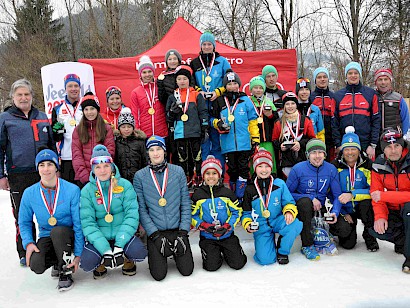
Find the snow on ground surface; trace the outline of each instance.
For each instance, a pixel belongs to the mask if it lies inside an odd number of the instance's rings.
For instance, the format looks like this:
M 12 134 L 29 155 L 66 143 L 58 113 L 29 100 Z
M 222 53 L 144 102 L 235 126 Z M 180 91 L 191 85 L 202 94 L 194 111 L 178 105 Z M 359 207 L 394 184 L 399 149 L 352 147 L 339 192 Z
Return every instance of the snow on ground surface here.
M 322 256 L 319 262 L 308 261 L 300 252 L 301 243 L 299 237 L 295 242 L 288 265 L 282 266 L 276 264 L 268 266 L 260 266 L 253 261 L 254 248 L 252 237 L 237 226 L 237 232 L 249 261 L 242 270 L 235 271 L 225 265 L 216 272 L 207 272 L 202 269 L 202 263 L 198 240 L 199 231 L 190 235 L 195 265 L 194 273 L 188 277 L 180 276 L 172 259 L 168 261 L 169 269 L 167 277 L 162 282 L 157 282 L 150 276 L 147 260 L 137 265 L 137 275 L 132 277 L 123 276 L 120 269 L 110 270 L 106 279 L 95 281 L 90 274 L 81 270 L 74 275 L 75 285 L 69 292 L 60 293 L 56 290 L 57 280 L 51 279 L 49 269 L 42 275 L 36 275 L 28 269 L 19 266 L 15 245 L 14 223 L 8 193 L 0 190 L 0 225 L 2 229 L 0 257 L 0 307 L 174 307 L 246 307 L 250 308 L 269 307 L 410 307 L 410 276 L 400 272 L 404 257 L 394 253 L 392 244 L 379 241 L 381 249 L 375 253 L 371 253 L 366 250 L 364 242 L 360 235 L 356 248 L 350 251 L 339 249 L 339 256 Z

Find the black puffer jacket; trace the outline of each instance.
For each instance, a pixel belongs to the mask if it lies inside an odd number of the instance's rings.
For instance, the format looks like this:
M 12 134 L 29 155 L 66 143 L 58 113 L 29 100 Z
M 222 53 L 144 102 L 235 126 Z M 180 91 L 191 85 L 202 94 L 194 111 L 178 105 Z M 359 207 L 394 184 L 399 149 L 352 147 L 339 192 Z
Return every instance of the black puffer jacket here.
M 132 183 L 135 173 L 139 170 L 145 167 L 148 163 L 146 149 L 145 144 L 146 136 L 144 132 L 140 130 L 135 130 L 131 136 L 125 138 L 120 135 L 116 137 L 116 146 L 115 163 L 119 170 L 122 177 L 128 180 Z
M 164 79 L 160 80 L 161 79 L 157 79 L 158 93 L 158 98 L 161 103 L 165 106 L 166 106 L 167 102 L 169 96 L 175 92 L 173 91 L 177 88 L 176 79 L 176 74 L 171 72 L 175 70 L 168 70 L 161 73 L 164 75 Z

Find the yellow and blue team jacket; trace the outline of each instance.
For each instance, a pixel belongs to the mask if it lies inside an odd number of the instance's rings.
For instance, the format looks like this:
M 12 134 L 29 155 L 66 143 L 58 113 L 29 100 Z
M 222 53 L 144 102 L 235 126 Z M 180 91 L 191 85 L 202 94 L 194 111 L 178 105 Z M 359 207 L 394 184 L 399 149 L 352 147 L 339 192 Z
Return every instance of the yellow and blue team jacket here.
M 243 209 L 242 224 L 245 230 L 252 221 L 252 209 L 258 215 L 257 222 L 259 222 L 259 228 L 258 232 L 263 232 L 274 226 L 277 218 L 287 212 L 291 212 L 295 219 L 298 213 L 298 211 L 294 199 L 284 181 L 278 178 L 274 178 L 267 210 L 271 213 L 268 218 L 263 217 L 262 212 L 265 209 L 255 186 L 253 182 L 246 187 L 242 207 Z M 266 198 L 267 192 L 270 185 L 271 178 L 270 177 L 266 179 L 258 179 L 257 181 L 264 199 Z M 263 186 L 266 190 L 266 194 L 263 193 Z
M 359 157 L 357 164 L 354 184 L 353 188 L 350 179 L 350 173 L 349 168 L 347 164 L 342 157 L 340 157 L 331 163 L 338 169 L 339 177 L 342 193 L 351 192 L 353 196 L 353 200 L 343 205 L 340 212 L 342 215 L 351 213 L 355 211 L 355 208 L 358 202 L 368 199 L 371 199 L 370 192 L 371 176 L 372 162 L 361 154 Z
M 214 237 L 212 234 L 202 231 L 201 231 L 200 235 L 206 238 L 215 240 L 229 238 L 233 232 L 234 227 L 239 221 L 242 214 L 242 208 L 239 207 L 238 199 L 233 192 L 222 184 L 220 184 L 213 186 L 203 185 L 196 190 L 192 196 L 192 225 L 197 228 L 202 222 L 213 223 L 214 220 L 211 214 L 213 212 L 217 213 L 217 220 L 219 220 L 221 225 L 228 223 L 233 229 L 219 238 Z

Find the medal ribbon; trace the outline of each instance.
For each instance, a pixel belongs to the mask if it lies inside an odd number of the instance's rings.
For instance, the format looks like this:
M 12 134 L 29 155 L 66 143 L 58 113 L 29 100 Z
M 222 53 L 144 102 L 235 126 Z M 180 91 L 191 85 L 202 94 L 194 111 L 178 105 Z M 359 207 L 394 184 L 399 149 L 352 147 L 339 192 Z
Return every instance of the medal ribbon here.
M 294 132 L 291 125 L 289 125 L 289 121 L 286 121 L 286 124 L 288 128 L 290 133 L 293 137 L 295 141 L 297 141 L 299 137 L 303 135 L 303 133 L 299 135 L 298 135 L 300 128 L 300 120 L 301 116 L 299 112 L 297 122 L 296 124 L 297 128 L 296 127 L 296 132 Z
M 225 98 L 225 102 L 227 109 L 228 107 L 228 116 L 232 114 L 234 114 L 234 112 L 239 102 L 240 98 L 238 98 L 232 108 L 231 110 L 231 108 L 228 100 L 225 96 L 224 100 Z
M 266 198 L 266 200 L 263 199 L 263 196 L 260 188 L 257 181 L 257 178 L 255 178 L 254 183 L 259 196 L 261 201 L 261 205 L 263 205 L 264 209 L 267 210 L 268 208 L 270 197 L 273 185 L 273 178 L 274 177 L 270 176 L 270 183 Z
M 156 85 L 154 81 L 154 87 L 152 92 L 151 86 L 151 82 L 147 85 L 149 86 L 150 96 L 144 86 L 143 87 L 146 94 L 148 101 L 150 107 L 153 108 L 155 103 L 155 99 Z
M 50 216 L 54 216 L 56 210 L 60 187 L 59 184 L 59 179 L 57 178 L 56 186 L 55 191 L 55 195 L 52 203 L 49 204 L 46 198 L 44 191 L 40 188 L 41 197 L 46 208 L 50 215 Z M 41 184 L 40 185 L 41 187 Z
M 189 103 L 189 88 L 187 88 L 186 95 L 185 104 L 183 108 L 183 112 L 185 115 L 188 109 Z M 182 96 L 180 92 L 180 91 L 179 87 L 177 91 L 180 98 L 182 97 Z
M 260 110 L 258 111 L 258 115 L 259 117 L 263 117 L 263 113 L 265 102 L 265 100 L 266 96 L 263 96 L 263 99 L 260 105 Z
M 77 110 L 80 105 L 79 102 L 77 103 L 76 107 L 74 107 L 71 105 L 73 108 L 73 114 L 71 111 L 66 102 L 65 100 L 64 103 L 66 109 L 69 113 L 71 117 L 71 118 L 75 120 L 75 115 Z
M 350 181 L 350 189 L 353 189 L 355 184 L 355 180 L 356 168 L 356 163 L 355 165 L 352 169 L 349 165 Z
M 163 198 L 165 194 L 168 180 L 168 167 L 167 167 L 164 172 L 164 176 L 162 185 L 162 189 L 160 189 L 159 183 L 152 169 L 150 169 L 151 176 L 153 180 L 155 186 L 161 198 Z
M 98 190 L 98 191 L 101 196 L 104 207 L 108 215 L 110 212 L 111 203 L 112 197 L 112 184 L 110 179 L 109 189 L 108 200 L 107 199 L 108 206 L 106 203 L 104 198 L 103 191 L 99 180 L 98 177 L 96 183 Z
M 203 62 L 202 58 L 201 57 L 200 55 L 199 59 L 204 70 L 207 76 L 209 76 L 210 75 L 214 64 L 215 58 L 215 53 L 213 53 L 213 57 L 209 68 L 209 72 Z

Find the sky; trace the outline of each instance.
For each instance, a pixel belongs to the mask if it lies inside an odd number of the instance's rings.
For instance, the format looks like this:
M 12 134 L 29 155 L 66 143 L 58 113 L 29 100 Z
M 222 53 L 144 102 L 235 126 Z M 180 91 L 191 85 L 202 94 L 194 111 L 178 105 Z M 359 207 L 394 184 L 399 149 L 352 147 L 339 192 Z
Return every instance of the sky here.
M 299 237 L 292 248 L 289 265 L 279 265 L 259 266 L 252 258 L 254 251 L 252 236 L 243 231 L 242 227 L 238 227 L 235 231 L 239 237 L 249 262 L 239 271 L 232 270 L 225 264 L 216 272 L 208 272 L 202 269 L 202 263 L 198 240 L 198 232 L 189 233 L 195 264 L 194 273 L 188 277 L 180 276 L 172 259 L 168 261 L 169 268 L 167 277 L 161 282 L 156 281 L 150 276 L 147 260 L 137 265 L 137 274 L 132 277 L 123 276 L 120 269 L 110 270 L 104 280 L 94 280 L 91 273 L 86 273 L 81 270 L 74 275 L 75 285 L 71 290 L 60 294 L 56 289 L 57 281 L 50 277 L 50 270 L 39 276 L 27 269 L 19 266 L 15 245 L 14 224 L 8 192 L 0 191 L 0 226 L 2 230 L 0 260 L 0 307 L 71 307 L 110 307 L 165 307 L 169 308 L 200 307 L 247 307 L 251 308 L 262 307 L 387 307 L 401 308 L 409 307 L 410 298 L 409 285 L 410 276 L 401 272 L 401 267 L 405 257 L 394 253 L 392 244 L 379 241 L 381 250 L 373 253 L 367 251 L 363 240 L 360 235 L 356 248 L 350 251 L 340 248 L 337 256 L 322 256 L 320 261 L 308 261 L 300 252 L 301 243 Z M 360 234 L 363 227 L 359 224 Z

